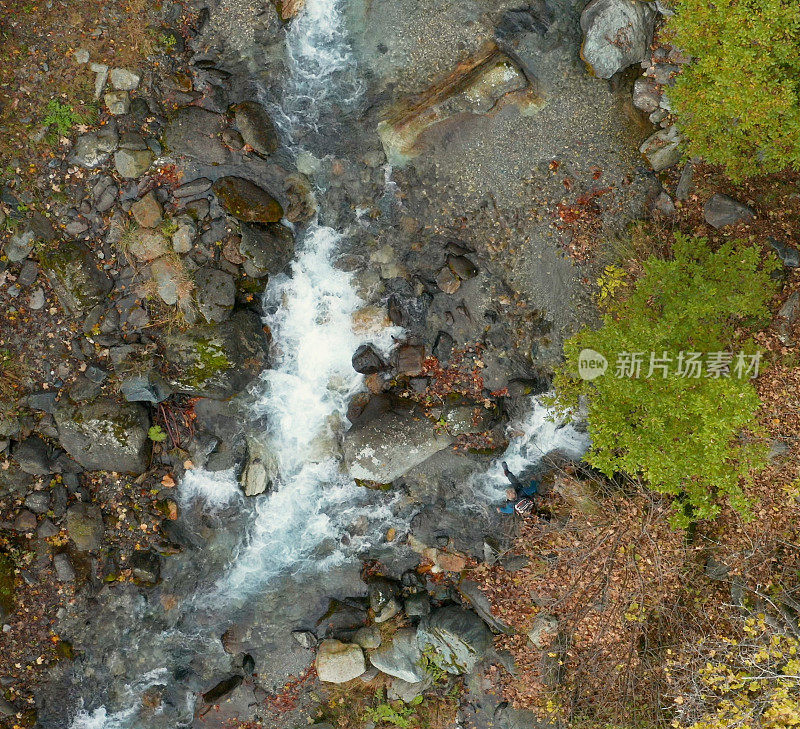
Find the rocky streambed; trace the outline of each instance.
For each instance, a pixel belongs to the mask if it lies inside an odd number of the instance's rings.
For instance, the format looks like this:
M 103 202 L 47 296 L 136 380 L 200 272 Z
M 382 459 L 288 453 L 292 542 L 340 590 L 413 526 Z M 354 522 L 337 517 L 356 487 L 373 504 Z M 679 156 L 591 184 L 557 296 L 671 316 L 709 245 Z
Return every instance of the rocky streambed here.
M 306 0 L 304 8 L 223 0 L 205 5 L 168 62 L 150 70 L 91 66 L 107 113 L 103 125 L 78 135 L 58 170 L 75 188 L 60 227 L 41 216 L 22 222 L 4 250 L 22 278 L 43 276 L 48 294 L 81 328 L 74 367 L 25 400 L 38 419 L 34 428 L 14 411 L 2 422 L 12 464 L 2 483 L 25 498 L 10 528 L 45 540 L 63 532 L 66 543 L 43 550 L 58 579 L 76 589 L 56 628 L 75 653 L 52 668 L 37 695 L 38 725 L 48 728 L 218 726 L 261 718 L 270 726 L 299 726 L 316 713 L 314 682 L 389 681 L 389 696 L 411 703 L 439 675 L 467 676 L 467 695 L 457 712 L 466 726 L 530 726 L 533 717 L 500 703 L 490 666 L 514 667 L 492 647 L 492 634 L 504 632 L 477 586 L 458 575 L 474 561 L 501 559 L 516 524 L 493 511 L 505 484 L 499 462 L 505 458 L 514 472 L 546 475 L 587 445 L 579 430 L 550 422 L 535 395 L 545 392 L 564 337 L 593 317 L 591 239 L 617 235 L 651 203 L 671 204 L 652 172 L 677 161 L 674 127 L 652 133 L 669 108 L 660 93 L 679 58 L 665 53 L 637 83 L 626 69 L 647 59 L 659 10 L 655 3 L 541 1 L 530 5 Z M 121 555 L 108 547 L 109 513 L 88 473 L 130 474 L 152 488 L 162 513 L 152 540 Z M 177 22 L 178 7 L 165 9 L 166 22 Z

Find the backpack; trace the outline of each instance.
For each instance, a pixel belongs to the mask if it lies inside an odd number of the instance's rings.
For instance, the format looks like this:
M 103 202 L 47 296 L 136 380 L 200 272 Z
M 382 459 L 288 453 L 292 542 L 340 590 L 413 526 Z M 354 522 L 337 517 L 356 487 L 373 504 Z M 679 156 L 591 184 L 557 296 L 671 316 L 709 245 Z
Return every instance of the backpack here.
M 523 516 L 529 515 L 536 512 L 535 502 L 531 499 L 527 498 L 522 498 L 515 503 L 514 508 L 517 513 Z

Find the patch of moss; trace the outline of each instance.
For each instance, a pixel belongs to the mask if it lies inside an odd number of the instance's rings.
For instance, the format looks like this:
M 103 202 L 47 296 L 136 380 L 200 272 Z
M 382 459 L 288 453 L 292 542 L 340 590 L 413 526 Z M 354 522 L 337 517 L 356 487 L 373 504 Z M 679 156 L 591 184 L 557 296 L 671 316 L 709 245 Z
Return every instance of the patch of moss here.
M 195 345 L 195 363 L 189 374 L 189 380 L 192 387 L 200 387 L 216 375 L 228 369 L 232 366 L 222 346 L 211 339 L 198 339 Z

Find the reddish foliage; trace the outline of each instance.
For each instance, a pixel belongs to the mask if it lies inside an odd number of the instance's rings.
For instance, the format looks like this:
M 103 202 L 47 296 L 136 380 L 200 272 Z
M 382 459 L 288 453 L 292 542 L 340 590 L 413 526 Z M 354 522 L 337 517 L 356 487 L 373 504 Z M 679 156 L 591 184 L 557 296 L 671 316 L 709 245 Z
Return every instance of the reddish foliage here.
M 316 677 L 316 670 L 313 663 L 298 677 L 291 680 L 285 684 L 281 692 L 265 699 L 265 705 L 267 709 L 275 713 L 284 713 L 292 710 L 297 707 L 301 692 L 305 684 Z

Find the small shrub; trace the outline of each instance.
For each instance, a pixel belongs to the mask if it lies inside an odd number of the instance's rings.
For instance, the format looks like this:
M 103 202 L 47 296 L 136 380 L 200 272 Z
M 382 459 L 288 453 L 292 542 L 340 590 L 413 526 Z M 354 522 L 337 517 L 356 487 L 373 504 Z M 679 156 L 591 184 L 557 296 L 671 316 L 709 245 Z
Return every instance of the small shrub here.
M 800 169 L 800 76 L 797 72 L 800 62 L 800 14 L 797 3 L 784 0 L 675 0 L 676 13 L 666 26 L 671 41 L 694 59 L 683 70 L 669 96 L 688 144 L 687 152 L 725 166 L 728 174 L 734 179 L 791 168 Z
M 609 477 L 622 472 L 644 479 L 653 490 L 678 497 L 675 506 L 683 506 L 673 522 L 685 526 L 693 519 L 713 518 L 720 510 L 720 500 L 727 499 L 735 509 L 746 512 L 748 504 L 740 482 L 747 481 L 749 470 L 763 464 L 764 446 L 756 439 L 742 437 L 742 432 L 752 427 L 760 402 L 748 374 L 742 367 L 736 376 L 735 361 L 730 363 L 730 376 L 711 377 L 706 365 L 699 376 L 686 376 L 685 353 L 701 353 L 706 364 L 715 352 L 753 352 L 753 344 L 746 332 L 747 325 L 768 316 L 767 302 L 773 290 L 767 266 L 760 266 L 760 251 L 739 241 L 726 243 L 713 253 L 705 238 L 676 237 L 671 261 L 652 257 L 643 263 L 643 276 L 626 290 L 627 298 L 610 303 L 598 330 L 584 329 L 565 343 L 566 363 L 556 375 L 554 404 L 563 413 L 586 400 L 592 446 L 585 460 Z M 610 370 L 593 380 L 579 378 L 579 356 L 583 349 L 594 350 L 607 358 Z M 631 353 L 642 353 L 641 371 L 618 369 Z M 651 355 L 673 364 L 650 371 Z M 683 374 L 677 367 L 684 361 Z

